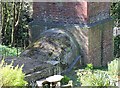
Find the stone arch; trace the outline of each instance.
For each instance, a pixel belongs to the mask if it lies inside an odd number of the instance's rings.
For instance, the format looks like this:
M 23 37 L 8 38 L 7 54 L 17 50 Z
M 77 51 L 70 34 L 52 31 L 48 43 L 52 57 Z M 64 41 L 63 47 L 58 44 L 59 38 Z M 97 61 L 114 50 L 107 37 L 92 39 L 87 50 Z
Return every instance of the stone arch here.
M 48 30 L 47 30 L 42 33 L 41 32 L 41 36 L 47 36 L 45 37 L 53 36 L 53 34 L 59 34 L 57 35 L 61 34 L 61 37 L 66 38 L 64 37 L 68 38 L 69 41 L 68 42 L 70 43 L 71 51 L 70 53 L 72 54 L 70 56 L 65 58 L 64 56 L 64 59 L 67 59 L 68 57 L 68 61 L 71 61 L 67 63 L 70 64 L 71 64 L 75 58 L 79 56 L 80 54 L 80 47 L 74 36 L 68 31 L 64 29 L 57 28 L 53 28 Z M 60 37 L 58 36 L 54 36 L 55 39 L 60 39 Z M 50 35 L 47 35 L 48 34 Z M 63 41 L 63 43 L 64 43 L 64 42 Z
M 36 58 L 37 59 L 42 59 L 40 58 L 44 57 L 44 60 L 59 60 L 59 58 L 62 64 L 63 64 L 67 67 L 69 67 L 65 65 L 71 65 L 74 61 L 76 57 L 77 58 L 80 54 L 80 47 L 78 43 L 72 34 L 68 31 L 64 29 L 56 28 L 53 28 L 46 30 L 39 34 L 41 35 L 37 38 L 36 37 L 36 41 L 33 41 L 35 42 L 31 44 L 21 55 L 21 56 L 25 56 L 30 57 L 34 59 Z M 43 53 L 49 56 L 45 56 L 46 57 L 42 56 L 42 57 L 38 54 L 42 54 L 41 53 Z M 55 54 L 56 52 L 61 52 L 56 54 Z M 51 54 L 51 55 L 49 58 L 50 52 Z M 56 48 L 56 49 L 53 48 L 57 47 Z M 40 53 L 38 52 L 40 51 Z M 42 47 L 44 48 L 41 48 Z M 48 48 L 45 48 L 46 47 Z M 46 54 L 47 53 L 49 54 Z

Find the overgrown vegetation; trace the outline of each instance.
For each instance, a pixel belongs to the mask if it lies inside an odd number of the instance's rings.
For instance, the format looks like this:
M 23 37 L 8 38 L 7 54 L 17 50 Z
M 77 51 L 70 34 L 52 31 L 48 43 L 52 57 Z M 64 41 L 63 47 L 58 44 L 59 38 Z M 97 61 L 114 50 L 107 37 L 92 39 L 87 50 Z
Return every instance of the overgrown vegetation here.
M 78 73 L 79 78 L 78 76 L 79 80 L 80 78 L 81 86 L 115 86 L 115 82 L 111 79 L 109 74 L 106 73 L 108 72 L 103 72 L 98 70 L 95 72 L 90 71 L 86 71 L 87 73 L 78 72 L 79 74 Z
M 29 8 L 30 10 L 30 4 L 26 2 L 2 2 L 2 43 L 3 45 L 0 45 L 0 54 L 2 54 L 4 56 L 15 56 L 20 54 L 20 50 L 15 48 L 14 47 L 24 47 L 28 46 L 29 42 L 29 28 L 28 24 L 31 20 L 31 14 Z M 120 35 L 118 35 L 118 36 L 114 38 L 114 55 L 118 58 L 112 61 L 113 62 L 108 63 L 108 71 L 106 71 L 98 70 L 94 69 L 92 64 L 87 64 L 87 66 L 84 70 L 80 71 L 78 69 L 77 74 L 78 78 L 77 78 L 81 84 L 81 86 L 115 86 L 115 84 L 116 78 L 113 77 L 117 77 L 115 76 L 120 75 L 120 65 L 119 67 L 120 58 L 117 57 L 120 57 Z M 14 67 L 13 68 L 12 63 L 9 65 L 7 65 L 3 60 L 0 64 L 0 87 L 7 86 L 23 86 L 27 85 L 27 83 L 24 79 L 25 75 L 22 71 L 22 67 L 19 68 L 18 66 Z M 111 14 L 115 20 L 115 24 L 118 28 L 120 25 L 119 26 L 120 20 L 120 2 L 116 2 L 118 3 L 113 3 L 111 11 L 112 12 Z M 65 83 L 66 85 L 70 80 L 70 78 L 66 76 L 65 75 L 61 82 Z M 70 48 L 69 48 L 65 51 L 69 52 L 70 50 Z M 48 56 L 52 56 L 51 52 Z M 10 48 L 10 47 L 13 47 L 14 48 Z M 4 45 L 8 45 L 6 46 L 4 46 Z
M 120 67 L 119 62 L 120 64 L 120 58 L 117 58 L 115 59 L 109 63 L 108 64 L 108 69 L 104 70 L 105 69 L 94 69 L 92 64 L 86 64 L 88 65 L 84 68 L 86 69 L 80 69 L 76 70 L 77 80 L 79 80 L 79 81 L 82 87 L 83 86 L 116 86 L 116 82 L 118 81 L 118 76 L 120 76 Z
M 70 79 L 69 77 L 65 75 L 63 79 L 61 80 L 61 84 L 65 84 L 63 85 L 67 84 L 69 84 L 67 83 L 71 80 Z
M 88 65 L 84 68 L 87 70 L 93 70 L 93 64 L 86 64 Z
M 115 37 L 114 40 L 114 55 L 117 59 L 118 58 L 120 57 L 120 35 L 119 35 Z
M 27 81 L 24 80 L 25 76 L 25 75 L 22 71 L 22 67 L 24 66 L 18 67 L 19 66 L 13 67 L 12 63 L 9 65 L 4 62 L 4 60 L 2 60 L 0 64 L 0 88 L 3 87 L 4 87 L 8 86 L 6 87 L 11 86 L 26 86 L 27 85 Z
M 113 75 L 119 75 L 120 77 L 120 67 L 119 62 L 120 64 L 120 58 L 117 58 L 115 59 L 109 63 L 108 64 L 108 71 Z
M 12 48 L 4 45 L 0 45 L 0 55 L 5 56 L 5 57 L 8 56 L 18 56 L 21 52 L 21 50 L 14 47 L 12 47 Z
M 115 21 L 115 26 L 118 26 L 116 27 L 120 26 L 120 0 L 119 2 L 113 3 L 112 2 L 111 9 L 111 14 L 113 18 Z
M 30 22 L 31 16 L 29 8 L 30 10 L 30 4 L 26 2 L 1 2 L 2 8 L 2 44 L 16 47 L 26 47 L 28 45 L 29 39 L 29 30 L 28 23 Z
M 116 27 L 120 27 L 120 0 L 119 2 L 113 3 L 112 2 L 111 9 L 111 15 L 114 20 L 114 26 Z M 114 40 L 114 56 L 118 58 L 119 56 L 120 58 L 120 35 L 119 35 L 115 37 Z

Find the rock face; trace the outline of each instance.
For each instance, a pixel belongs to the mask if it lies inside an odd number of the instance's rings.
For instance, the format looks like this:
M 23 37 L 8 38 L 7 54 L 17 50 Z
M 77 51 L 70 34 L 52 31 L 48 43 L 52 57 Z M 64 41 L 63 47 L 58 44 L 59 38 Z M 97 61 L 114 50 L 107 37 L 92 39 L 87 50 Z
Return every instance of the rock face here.
M 13 58 L 7 57 L 9 58 L 5 58 L 5 62 L 8 64 L 10 64 L 13 60 L 13 63 L 14 61 L 13 66 L 18 66 L 16 65 L 20 66 L 24 65 L 23 68 L 23 72 L 24 72 L 26 76 L 25 79 L 29 82 L 35 81 L 40 79 L 43 78 L 47 77 L 51 75 L 56 74 L 60 72 L 59 66 L 58 65 L 59 63 L 54 64 L 46 62 L 47 61 L 42 61 L 38 59 L 34 59 L 27 57 L 23 57 Z
M 5 59 L 5 60 L 8 64 L 12 62 L 12 61 L 14 62 L 13 65 L 15 66 L 19 65 L 20 66 L 24 65 L 23 67 L 23 71 L 26 75 L 26 80 L 30 82 L 33 81 L 40 80 L 38 79 L 44 78 L 50 76 L 54 74 L 59 74 L 65 70 L 69 68 L 69 66 L 73 63 L 75 58 L 79 55 L 79 53 L 77 45 L 74 40 L 71 36 L 71 35 L 64 31 L 65 30 L 57 29 L 51 29 L 42 33 L 38 40 L 31 44 L 25 51 L 21 53 L 20 57 L 14 58 L 10 58 L 10 57 Z
M 68 33 L 63 30 L 59 29 L 55 28 L 57 29 L 51 29 L 46 31 L 42 33 L 39 39 L 28 47 L 21 55 L 22 56 L 29 57 L 34 59 L 38 59 L 42 61 L 52 60 L 59 61 L 63 64 L 67 64 L 65 65 L 69 64 L 69 66 L 72 62 L 79 54 L 78 48 L 70 34 L 66 34 Z

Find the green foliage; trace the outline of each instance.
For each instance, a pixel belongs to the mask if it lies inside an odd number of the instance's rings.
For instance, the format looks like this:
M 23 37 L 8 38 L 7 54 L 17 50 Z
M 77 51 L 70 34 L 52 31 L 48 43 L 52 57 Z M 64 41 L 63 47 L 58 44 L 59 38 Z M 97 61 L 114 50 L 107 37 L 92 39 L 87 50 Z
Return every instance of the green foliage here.
M 80 72 L 76 75 L 78 75 L 78 79 L 80 80 L 81 84 L 81 86 L 115 86 L 114 83 L 115 85 L 115 81 L 114 81 L 109 77 L 111 76 L 106 73 L 108 72 L 103 72 L 98 70 L 95 72 L 88 71 L 87 74 L 85 71 L 84 73 Z
M 120 64 L 120 58 L 117 58 L 115 59 L 109 63 L 108 64 L 108 70 L 111 74 L 116 75 L 120 75 L 120 67 L 119 62 Z
M 0 64 L 0 87 L 9 86 L 23 86 L 27 85 L 27 83 L 24 79 L 25 75 L 22 71 L 22 67 L 24 66 L 18 67 L 19 66 L 13 67 L 11 62 L 10 66 L 9 64 L 8 66 L 4 61 L 3 59 Z
M 5 56 L 16 56 L 20 54 L 20 52 L 21 54 L 20 49 L 17 49 L 13 47 L 11 48 L 7 47 L 9 46 L 0 45 L 0 55 Z
M 120 35 L 119 35 L 115 37 L 114 40 L 114 56 L 118 58 L 120 57 Z
M 29 28 L 28 23 L 29 23 L 31 18 L 30 15 L 29 11 L 30 5 L 28 2 L 1 2 L 2 8 L 2 44 L 5 45 L 11 45 L 15 47 L 25 47 L 28 45 L 28 41 L 29 33 L 28 35 Z
M 87 67 L 84 69 L 89 70 L 93 70 L 93 64 L 87 64 Z
M 113 3 L 112 2 L 111 9 L 111 15 L 115 21 L 114 22 L 116 27 L 120 27 L 120 0 L 119 2 Z M 118 58 L 119 56 L 120 58 L 120 35 L 119 35 L 115 37 L 114 40 L 114 56 Z
M 76 71 L 78 77 L 77 80 L 79 80 L 81 84 L 81 86 L 116 86 L 116 82 L 118 79 L 116 73 L 118 74 L 118 62 L 119 64 L 118 59 L 120 61 L 120 59 L 117 58 L 117 59 L 116 59 L 110 63 L 108 65 L 108 70 L 97 69 L 93 69 L 93 65 L 91 64 L 87 64 L 87 67 L 85 69 L 81 69 L 77 70 Z
M 111 14 L 114 19 L 116 23 L 115 24 L 116 26 L 120 26 L 119 24 L 120 22 L 120 0 L 119 2 L 113 3 L 112 2 L 111 10 Z
M 61 80 L 61 84 L 67 84 L 70 80 L 70 78 L 69 77 L 65 75 L 63 79 Z

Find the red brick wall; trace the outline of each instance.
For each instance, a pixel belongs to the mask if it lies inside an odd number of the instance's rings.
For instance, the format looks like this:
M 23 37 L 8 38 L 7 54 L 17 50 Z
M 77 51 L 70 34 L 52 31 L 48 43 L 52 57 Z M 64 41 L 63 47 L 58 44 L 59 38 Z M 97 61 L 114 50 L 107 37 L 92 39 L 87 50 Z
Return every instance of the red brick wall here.
M 34 10 L 33 14 L 33 18 L 39 17 L 46 18 L 48 20 L 57 21 L 67 23 L 67 22 L 70 23 L 78 23 L 82 21 L 86 21 L 87 19 L 87 2 L 76 2 L 78 3 L 74 2 L 67 2 L 61 3 L 63 2 L 59 3 L 53 3 L 49 2 L 43 3 L 44 2 L 40 3 L 37 2 L 33 3 L 33 12 Z
M 60 2 L 58 3 L 54 2 L 56 3 L 48 2 L 34 2 L 33 5 L 33 18 L 39 17 L 42 19 L 40 20 L 46 19 L 48 21 L 53 21 L 67 23 L 76 23 L 87 22 L 87 21 L 91 23 L 95 22 L 96 21 L 106 19 L 108 16 L 109 18 L 110 4 L 109 2 L 104 3 L 106 2 L 88 2 L 90 3 L 86 2 Z

